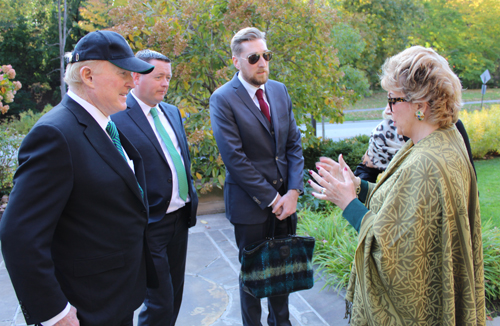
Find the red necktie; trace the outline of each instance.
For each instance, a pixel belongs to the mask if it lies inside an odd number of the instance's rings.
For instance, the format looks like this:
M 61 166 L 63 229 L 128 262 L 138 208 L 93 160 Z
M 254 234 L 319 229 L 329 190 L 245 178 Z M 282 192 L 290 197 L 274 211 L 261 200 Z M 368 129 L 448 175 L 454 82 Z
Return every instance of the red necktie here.
M 265 101 L 263 97 L 263 90 L 259 88 L 256 93 L 257 98 L 262 112 L 268 120 L 270 123 L 271 121 L 269 110 L 269 107 L 267 103 Z

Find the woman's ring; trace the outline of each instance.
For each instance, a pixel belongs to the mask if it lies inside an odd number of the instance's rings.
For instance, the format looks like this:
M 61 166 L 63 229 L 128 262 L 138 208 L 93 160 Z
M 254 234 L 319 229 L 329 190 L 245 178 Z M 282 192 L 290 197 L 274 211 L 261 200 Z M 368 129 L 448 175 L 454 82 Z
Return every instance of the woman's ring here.
M 322 188 L 321 193 L 322 194 L 324 195 L 326 190 L 325 188 Z

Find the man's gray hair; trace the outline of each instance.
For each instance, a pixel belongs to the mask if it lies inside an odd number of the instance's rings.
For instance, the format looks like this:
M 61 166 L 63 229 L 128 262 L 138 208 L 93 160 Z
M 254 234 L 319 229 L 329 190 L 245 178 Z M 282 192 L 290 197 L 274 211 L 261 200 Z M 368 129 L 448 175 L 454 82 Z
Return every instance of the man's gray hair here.
M 171 61 L 169 58 L 162 54 L 152 50 L 146 49 L 140 51 L 136 53 L 135 57 L 149 63 L 153 60 L 158 60 L 170 63 Z
M 235 34 L 231 41 L 231 48 L 233 56 L 239 56 L 243 50 L 241 45 L 243 42 L 261 39 L 265 41 L 265 32 L 261 32 L 261 31 L 254 27 L 248 27 L 241 30 Z
M 65 71 L 64 80 L 69 87 L 73 89 L 80 89 L 83 83 L 80 73 L 81 68 L 85 66 L 92 67 L 90 68 L 96 69 L 98 65 L 105 61 L 99 60 L 89 60 L 85 61 L 77 62 L 67 64 Z M 65 58 L 69 61 L 73 53 L 69 52 L 65 54 Z

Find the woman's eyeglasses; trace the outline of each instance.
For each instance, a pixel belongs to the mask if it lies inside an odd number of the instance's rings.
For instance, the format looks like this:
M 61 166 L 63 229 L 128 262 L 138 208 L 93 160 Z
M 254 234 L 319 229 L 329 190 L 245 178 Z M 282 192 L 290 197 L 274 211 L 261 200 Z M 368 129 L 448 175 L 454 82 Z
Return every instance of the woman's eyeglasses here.
M 391 112 L 393 112 L 393 108 L 392 105 L 399 102 L 409 102 L 406 99 L 402 98 L 392 98 L 388 97 L 388 102 Z
M 270 61 L 272 58 L 273 53 L 270 51 L 263 52 L 265 53 L 260 54 L 256 53 L 248 55 L 247 58 L 242 58 L 249 62 L 249 64 L 253 65 L 257 63 L 260 59 L 261 54 L 262 55 L 262 56 L 266 61 Z

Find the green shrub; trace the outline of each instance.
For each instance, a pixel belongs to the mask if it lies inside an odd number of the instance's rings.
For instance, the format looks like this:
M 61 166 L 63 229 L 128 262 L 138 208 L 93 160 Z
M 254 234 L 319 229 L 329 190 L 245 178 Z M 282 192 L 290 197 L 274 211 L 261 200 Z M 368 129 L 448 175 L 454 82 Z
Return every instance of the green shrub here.
M 485 155 L 490 154 L 500 154 L 500 105 L 492 105 L 491 108 L 471 112 L 463 111 L 460 114 L 460 118 L 463 122 L 468 134 L 471 146 L 472 154 L 475 159 L 484 158 Z
M 299 220 L 297 228 L 297 233 L 311 236 L 316 239 L 316 244 L 314 256 L 314 262 L 317 266 L 317 272 L 322 273 L 326 281 L 326 286 L 335 288 L 337 290 L 347 286 L 358 240 L 357 233 L 342 216 L 340 208 L 336 207 L 324 212 L 315 212 L 309 209 L 304 209 L 299 212 Z M 500 299 L 500 230 L 490 220 L 482 224 L 485 283 L 485 288 L 486 298 L 489 302 Z
M 500 300 L 500 229 L 494 225 L 491 219 L 483 223 L 482 227 L 483 243 L 484 271 L 485 275 L 485 285 L 486 297 L 490 302 L 493 300 Z
M 326 286 L 334 288 L 338 290 L 344 287 L 348 284 L 357 243 L 357 233 L 353 227 L 341 216 L 342 212 L 338 207 L 334 207 L 327 212 L 314 212 L 308 209 L 302 210 L 299 214 L 299 220 L 297 233 L 309 235 L 316 239 L 314 258 L 313 262 L 317 267 L 316 271 L 323 274 L 326 281 Z
M 13 177 L 18 165 L 17 154 L 19 148 L 22 141 L 23 137 L 4 125 L 0 125 L 0 195 L 10 194 L 13 184 Z
M 332 158 L 337 162 L 339 154 L 343 154 L 344 159 L 351 169 L 355 170 L 356 166 L 361 162 L 362 157 L 365 153 L 368 147 L 369 141 L 369 136 L 365 135 L 360 135 L 358 136 L 338 141 L 334 141 L 330 139 L 323 140 L 303 149 L 304 163 L 306 169 L 315 169 L 315 163 L 319 161 L 319 158 L 323 156 Z
M 11 119 L 8 123 L 9 128 L 14 129 L 18 134 L 26 135 L 31 129 L 34 125 L 42 116 L 53 108 L 50 104 L 47 104 L 42 112 L 36 112 L 36 113 L 31 110 L 25 111 L 20 113 L 19 118 L 15 118 Z
M 369 136 L 363 135 L 339 141 L 333 141 L 330 139 L 324 141 L 318 140 L 308 142 L 309 146 L 303 149 L 304 163 L 304 193 L 299 199 L 297 207 L 299 210 L 306 208 L 315 211 L 323 211 L 333 209 L 334 204 L 316 198 L 311 194 L 312 188 L 308 186 L 307 182 L 310 178 L 309 170 L 316 171 L 315 164 L 321 156 L 329 157 L 337 161 L 339 154 L 343 154 L 344 159 L 351 169 L 354 171 L 356 167 L 361 161 L 362 157 L 366 151 L 369 141 Z

